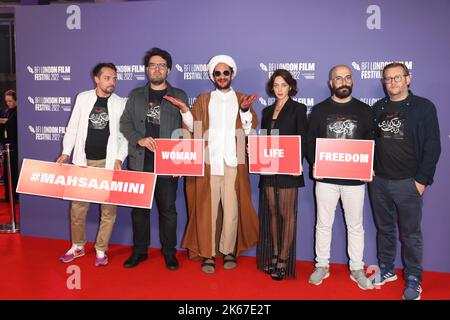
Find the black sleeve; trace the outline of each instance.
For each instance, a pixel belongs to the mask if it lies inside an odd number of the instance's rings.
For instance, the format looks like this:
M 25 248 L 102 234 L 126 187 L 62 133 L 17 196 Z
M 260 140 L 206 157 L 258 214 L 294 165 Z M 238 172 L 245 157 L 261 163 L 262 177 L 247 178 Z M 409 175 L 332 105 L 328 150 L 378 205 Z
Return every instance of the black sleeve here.
M 369 140 L 373 140 L 374 138 L 374 132 L 375 128 L 374 123 L 372 112 L 372 110 L 369 106 L 367 107 L 366 107 L 364 115 L 364 120 L 366 124 L 366 128 L 365 126 L 366 131 L 364 137 L 364 139 Z
M 306 156 L 307 148 L 307 140 L 306 142 L 307 137 L 306 137 L 308 130 L 308 125 L 306 113 L 307 109 L 305 105 L 301 104 L 300 105 L 297 111 L 297 134 L 301 136 L 301 151 L 302 159 Z
M 310 115 L 309 122 L 306 139 L 307 150 L 307 154 L 306 155 L 311 165 L 314 164 L 315 160 L 315 152 L 316 138 L 318 137 L 319 133 L 319 119 L 318 110 L 317 106 L 312 108 L 313 109 Z
M 424 185 L 432 185 L 434 176 L 436 170 L 436 166 L 440 156 L 441 151 L 440 132 L 436 109 L 434 105 L 430 102 L 428 109 L 424 114 L 423 123 L 425 123 L 427 129 L 423 131 L 423 144 L 422 142 L 423 149 L 420 161 L 418 162 L 418 166 L 415 178 L 416 181 Z

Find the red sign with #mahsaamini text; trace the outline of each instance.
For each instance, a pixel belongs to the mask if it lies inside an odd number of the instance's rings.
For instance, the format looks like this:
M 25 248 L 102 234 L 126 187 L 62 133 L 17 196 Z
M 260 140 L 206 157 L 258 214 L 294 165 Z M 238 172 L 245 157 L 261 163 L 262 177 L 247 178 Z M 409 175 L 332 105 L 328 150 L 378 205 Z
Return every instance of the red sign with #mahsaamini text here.
M 59 198 L 67 200 L 76 200 L 89 202 L 102 203 L 135 207 L 151 208 L 156 179 L 156 175 L 151 173 L 121 170 L 110 170 L 101 168 L 89 167 L 83 167 L 67 164 L 60 164 L 52 162 L 39 161 L 24 158 L 17 187 L 17 192 L 27 194 Z
M 338 139 L 316 138 L 315 170 L 314 176 L 318 178 L 328 178 L 349 179 L 367 181 L 372 181 L 372 176 L 374 145 L 374 140 Z
M 270 174 L 281 174 L 300 175 L 302 171 L 301 160 L 301 136 L 272 136 L 254 135 L 248 137 L 249 165 L 249 173 Z

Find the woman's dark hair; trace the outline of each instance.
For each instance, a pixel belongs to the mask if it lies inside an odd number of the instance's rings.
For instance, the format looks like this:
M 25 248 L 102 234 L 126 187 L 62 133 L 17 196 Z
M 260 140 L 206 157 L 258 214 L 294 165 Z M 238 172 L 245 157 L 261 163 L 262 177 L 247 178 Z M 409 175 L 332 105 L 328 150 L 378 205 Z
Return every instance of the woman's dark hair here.
M 275 97 L 275 94 L 273 88 L 274 82 L 276 77 L 281 76 L 286 82 L 290 87 L 290 89 L 288 93 L 289 97 L 294 96 L 297 94 L 297 82 L 292 76 L 290 72 L 284 69 L 276 69 L 270 78 L 266 85 L 266 93 L 271 97 Z
M 11 97 L 15 100 L 13 101 L 17 101 L 17 96 L 15 91 L 13 90 L 7 90 L 4 94 L 5 98 L 7 96 L 13 96 Z
M 144 61 L 145 67 L 148 67 L 148 64 L 151 57 L 155 56 L 159 56 L 165 60 L 167 65 L 167 68 L 170 69 L 172 68 L 172 59 L 170 54 L 166 51 L 156 47 L 154 47 L 147 52 L 144 58 Z

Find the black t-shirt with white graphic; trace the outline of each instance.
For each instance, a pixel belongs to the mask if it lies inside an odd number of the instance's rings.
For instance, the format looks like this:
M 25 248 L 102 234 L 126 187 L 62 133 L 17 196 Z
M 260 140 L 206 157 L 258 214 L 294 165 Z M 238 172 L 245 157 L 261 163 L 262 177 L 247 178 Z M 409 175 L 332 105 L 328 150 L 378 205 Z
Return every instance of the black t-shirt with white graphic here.
M 414 177 L 417 167 L 417 163 L 415 155 L 413 137 L 407 133 L 406 126 L 406 110 L 401 106 L 404 101 L 391 101 L 386 106 L 377 121 L 375 133 L 376 139 L 375 168 L 376 175 L 390 179 L 404 179 Z
M 163 96 L 167 94 L 167 89 L 161 90 L 154 90 L 149 87 L 149 103 L 147 107 L 146 124 L 146 137 L 159 138 L 160 126 L 160 107 Z M 144 171 L 149 172 L 154 172 L 154 153 L 146 148 L 145 150 L 144 167 Z
M 345 139 L 372 139 L 372 112 L 370 106 L 354 98 L 349 103 L 340 103 L 336 102 L 329 98 L 314 106 L 309 119 L 309 127 L 307 137 L 307 141 L 308 157 L 315 163 L 315 146 L 316 138 Z M 323 179 L 319 182 L 322 182 L 343 185 L 360 185 L 364 182 L 357 180 L 335 179 Z
M 107 145 L 110 133 L 109 126 L 109 116 L 107 107 L 108 97 L 97 97 L 97 100 L 93 107 L 89 116 L 88 130 L 86 139 L 85 148 L 86 158 L 92 160 L 98 160 L 105 159 L 106 155 Z

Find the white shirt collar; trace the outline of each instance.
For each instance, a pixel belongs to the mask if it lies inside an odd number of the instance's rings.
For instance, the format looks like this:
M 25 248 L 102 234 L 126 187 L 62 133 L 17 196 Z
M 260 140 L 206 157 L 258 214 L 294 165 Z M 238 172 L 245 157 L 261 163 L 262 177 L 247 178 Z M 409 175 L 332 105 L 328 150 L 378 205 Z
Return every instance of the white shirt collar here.
M 234 91 L 232 87 L 230 87 L 231 91 L 230 89 L 229 91 L 225 93 L 221 91 L 218 89 L 215 90 L 214 93 L 220 96 L 226 97 L 230 95 L 234 94 Z

